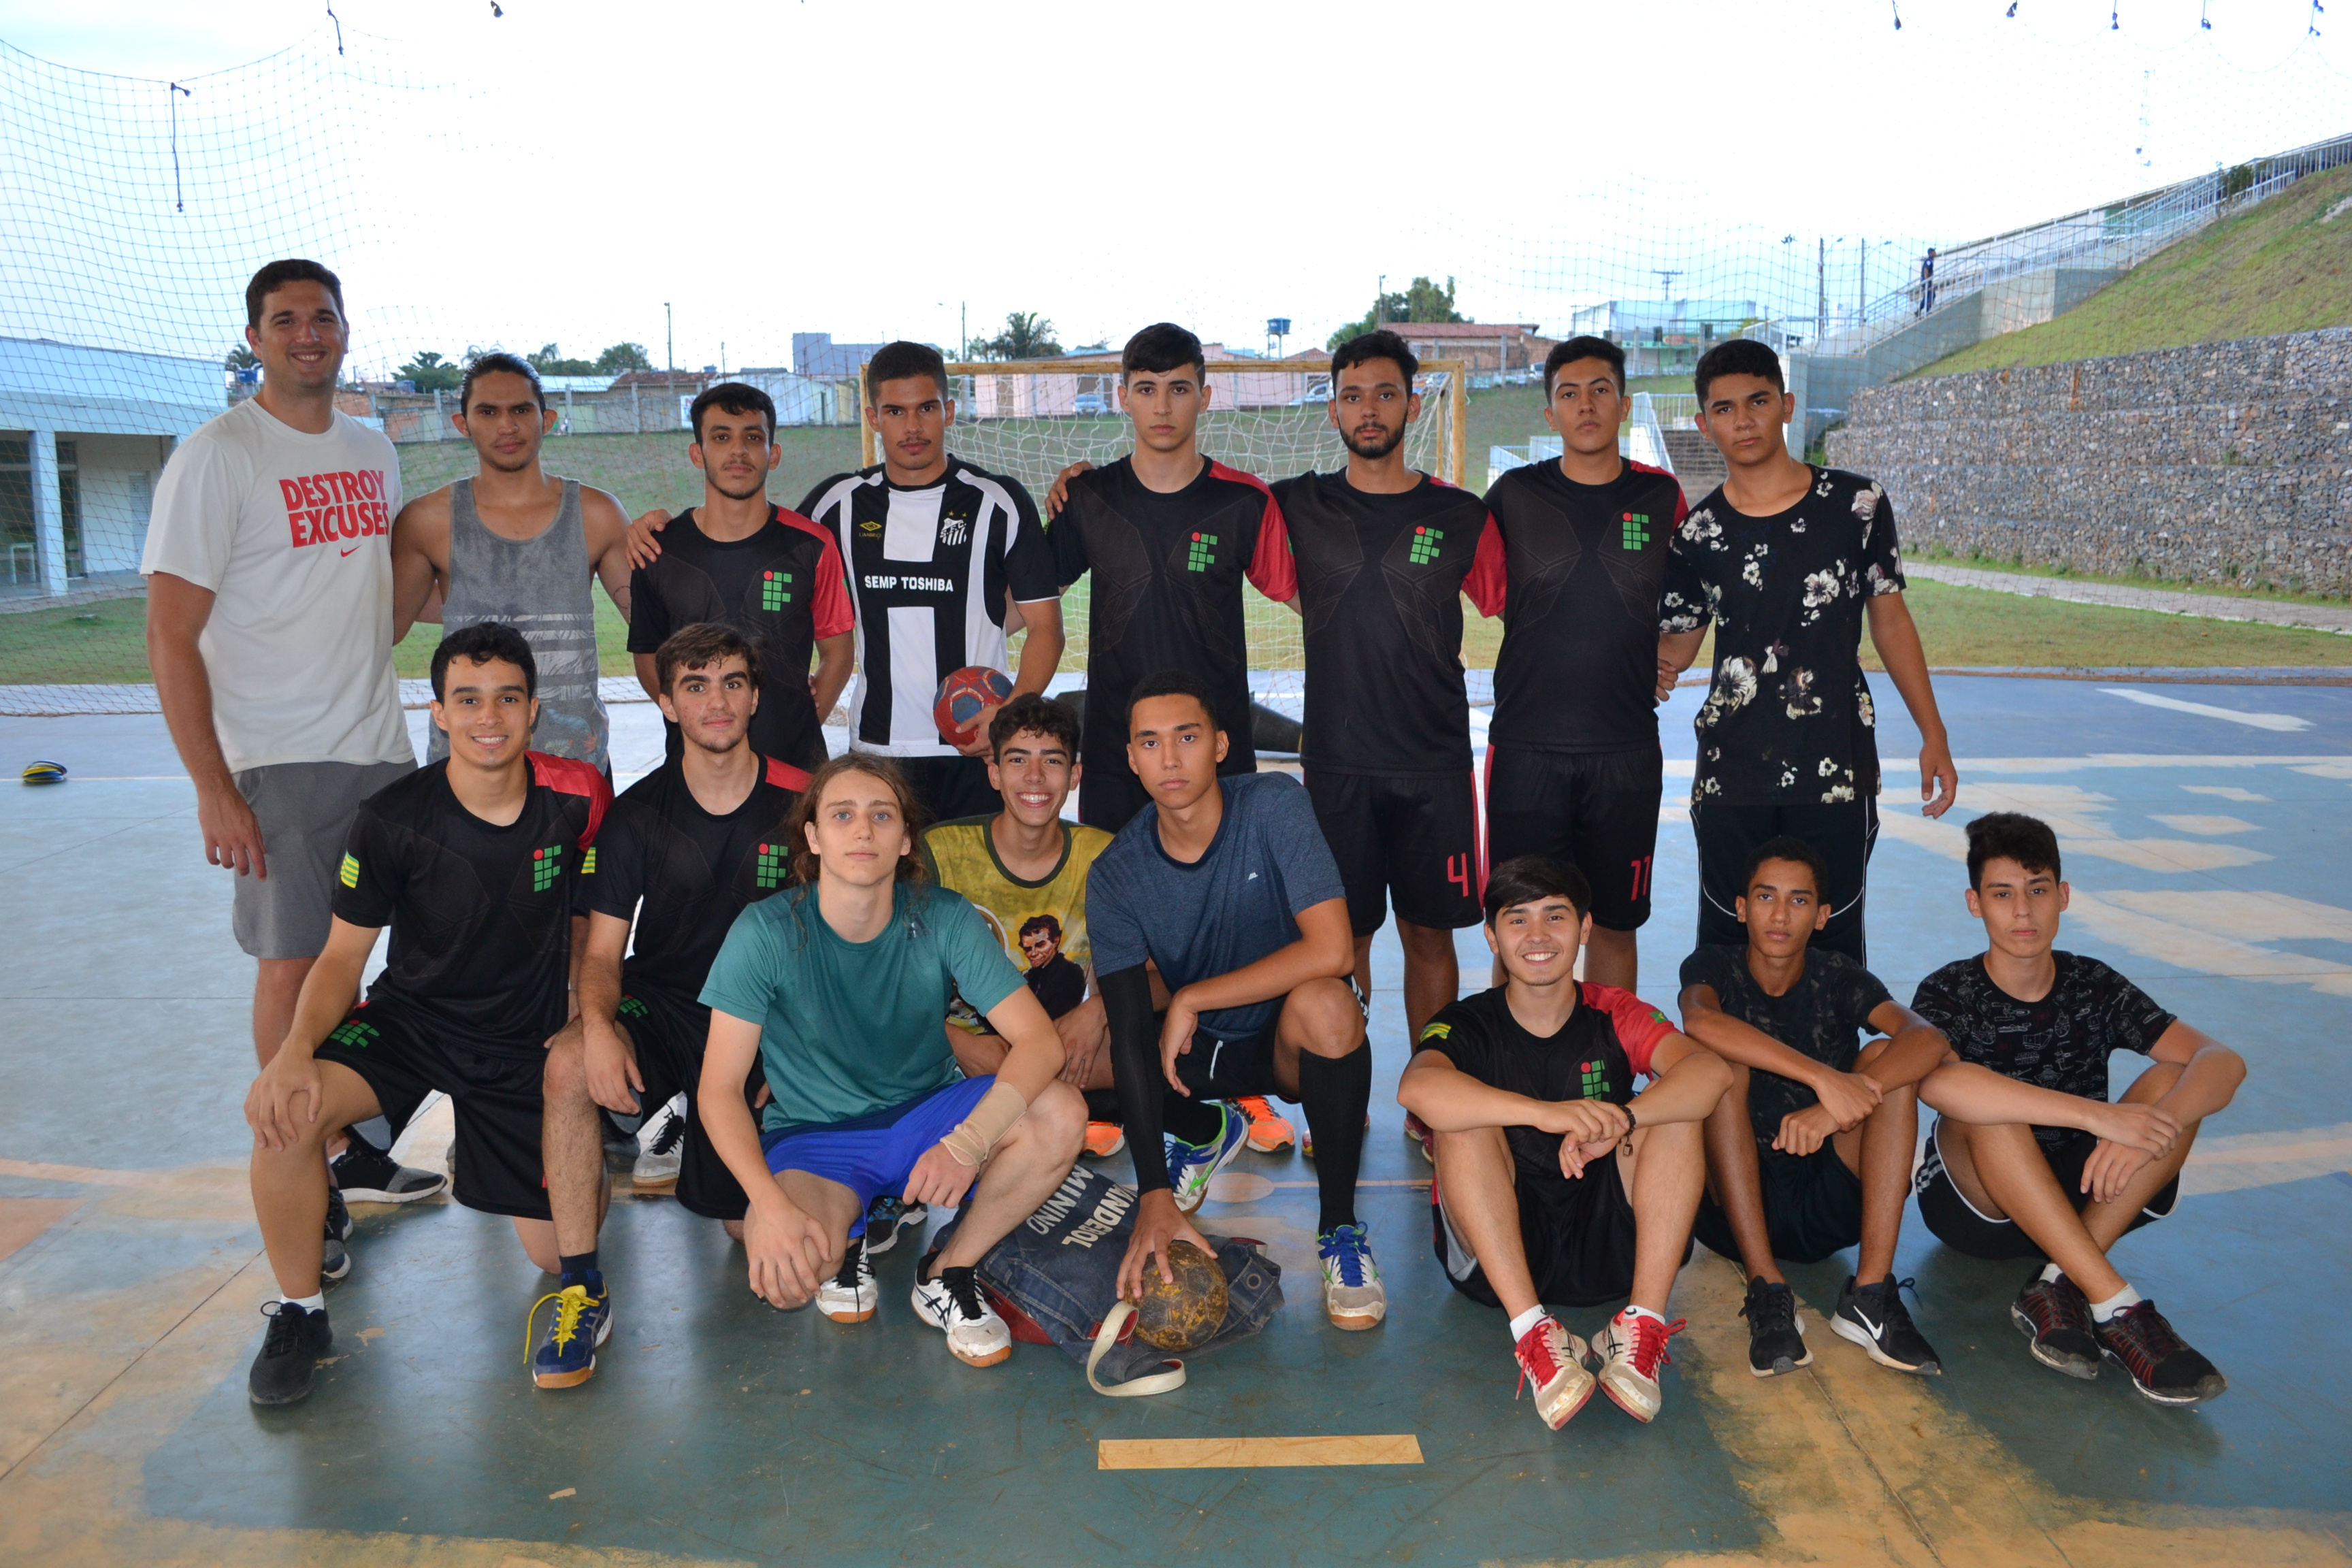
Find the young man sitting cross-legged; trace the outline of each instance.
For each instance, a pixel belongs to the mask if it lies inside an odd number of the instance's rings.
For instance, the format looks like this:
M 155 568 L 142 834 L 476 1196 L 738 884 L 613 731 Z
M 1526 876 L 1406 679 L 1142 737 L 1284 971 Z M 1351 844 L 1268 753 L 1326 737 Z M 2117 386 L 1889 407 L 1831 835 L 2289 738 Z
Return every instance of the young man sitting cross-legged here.
M 755 752 L 748 737 L 761 699 L 761 662 L 757 646 L 730 625 L 698 622 L 669 636 L 655 654 L 661 710 L 680 733 L 683 752 L 618 796 L 583 877 L 589 922 L 578 981 L 578 1014 L 552 1042 L 545 1063 L 545 1163 L 562 1276 L 555 1311 L 541 1331 L 531 1367 L 540 1387 L 574 1386 L 594 1372 L 596 1346 L 609 1334 L 610 1300 L 596 1257 L 604 1165 L 597 1108 L 631 1115 L 687 1097 L 675 1195 L 688 1211 L 720 1222 L 740 1239 L 748 1200 L 709 1145 L 698 1106 L 710 1011 L 698 1001 L 713 960 L 740 910 L 771 896 L 786 881 L 788 822 L 809 776 L 796 766 Z
M 1090 868 L 1113 837 L 1106 830 L 1064 820 L 1060 813 L 1084 772 L 1076 759 L 1081 726 L 1071 710 L 1035 693 L 1021 693 L 996 710 L 987 728 L 987 778 L 1003 803 L 995 813 L 939 823 L 922 833 L 922 852 L 933 881 L 967 898 L 982 911 L 1027 984 L 1053 1019 L 1066 1055 L 1062 1080 L 1087 1094 L 1091 1108 L 1085 1145 L 1089 1155 L 1106 1159 L 1124 1147 L 1125 1136 L 1116 1119 L 1106 1007 L 1095 982 L 1086 900 Z M 961 1000 L 950 1014 L 948 1041 L 969 1076 L 994 1073 L 1003 1062 L 1007 1044 Z
M 527 751 L 537 707 L 535 662 L 522 634 L 501 623 L 481 622 L 445 638 L 432 660 L 433 722 L 448 734 L 449 754 L 373 795 L 359 806 L 341 864 L 326 948 L 304 982 L 286 1041 L 252 1085 L 245 1110 L 256 1137 L 250 1175 L 254 1203 L 281 1293 L 247 1384 L 255 1404 L 287 1405 L 306 1397 L 331 1335 L 318 1283 L 328 1189 L 320 1144 L 327 1132 L 382 1114 L 398 1133 L 435 1089 L 454 1101 L 457 1201 L 478 1211 L 510 1215 L 530 1259 L 551 1274 L 561 1267 L 541 1169 L 542 1077 L 547 1043 L 565 1025 L 570 967 L 580 947 L 576 879 L 612 797 L 601 773 L 585 763 Z M 388 961 L 363 1005 L 348 1008 L 381 928 L 392 927 Z
M 1811 1363 L 1793 1296 L 1775 1258 L 1812 1264 L 1858 1244 L 1858 1269 L 1845 1282 L 1831 1325 L 1836 1333 L 1864 1346 L 1875 1362 L 1905 1373 L 1939 1374 L 1940 1360 L 1910 1321 L 1892 1270 L 1916 1139 L 1916 1082 L 1941 1063 L 1949 1047 L 1940 1034 L 1891 997 L 1884 984 L 1853 959 L 1833 951 L 1809 952 L 1809 940 L 1830 918 L 1820 857 L 1805 841 L 1783 835 L 1756 851 L 1736 908 L 1748 933 L 1745 946 L 1702 946 L 1683 963 L 1681 1005 L 1685 1030 L 1731 1065 L 1733 1085 L 1706 1122 L 1710 1188 L 1694 1226 L 1698 1240 L 1721 1256 L 1739 1258 L 1749 1279 L 1743 1312 L 1750 1326 L 1750 1371 L 1763 1378 Z M 1883 1037 L 1857 1048 L 1857 1037 L 1874 1030 Z
M 1058 1079 L 1065 1058 L 1054 1026 L 976 910 L 960 895 L 925 884 L 910 789 L 888 760 L 854 752 L 819 767 L 790 824 L 794 888 L 741 912 L 713 963 L 700 1000 L 713 1010 L 699 1095 L 709 1142 L 749 1195 L 744 1237 L 752 1291 L 781 1309 L 815 1302 L 835 1322 L 861 1322 L 874 1314 L 879 1292 L 863 1239 L 876 1195 L 894 1191 L 908 1204 L 971 1205 L 947 1246 L 919 1267 L 911 1299 L 919 1319 L 944 1331 L 950 1352 L 971 1366 L 993 1365 L 1011 1354 L 1010 1330 L 979 1293 L 974 1265 L 1064 1181 L 1081 1147 L 1087 1109 L 1078 1092 Z M 962 1078 L 941 1029 L 951 995 L 960 994 L 1009 1045 L 995 1075 Z M 757 1060 L 772 1096 L 757 1130 L 740 1089 Z
M 1987 952 L 1947 965 L 1921 981 L 1913 1006 L 1949 1038 L 1951 1056 L 1919 1085 L 1919 1097 L 1939 1113 L 1916 1178 L 1921 1217 L 1941 1241 L 1969 1255 L 1990 1259 L 2046 1259 L 2013 1301 L 2010 1314 L 2041 1363 L 2075 1378 L 2095 1378 L 2104 1356 L 2125 1367 L 2141 1394 L 2162 1405 L 2193 1405 L 2223 1394 L 2227 1383 L 2115 1268 L 2108 1254 L 2125 1234 L 2172 1212 L 2180 1173 L 2203 1120 L 2228 1106 L 2247 1071 L 2240 1056 L 2172 1015 L 2102 962 L 2053 949 L 2068 896 L 2055 836 L 2044 822 L 2015 813 L 1992 813 L 1968 825 L 1969 910 L 1985 923 Z M 2108 1102 L 2110 1055 L 2124 1048 L 2155 1058 L 2116 1102 Z
M 1682 1326 L 1663 1316 L 1675 1274 L 1688 1255 L 1692 1220 L 1706 1180 L 1702 1122 L 1731 1082 L 1727 1065 L 1627 991 L 1572 978 L 1578 954 L 1591 932 L 1591 888 L 1575 867 L 1528 855 L 1495 867 L 1484 889 L 1485 931 L 1507 984 L 1450 1004 L 1425 1026 L 1399 1083 L 1398 1100 L 1432 1130 L 1436 1173 L 1432 1189 L 1434 1250 L 1457 1291 L 1507 1312 L 1521 1373 L 1535 1387 L 1537 1415 L 1555 1430 L 1577 1414 L 1595 1388 L 1587 1353 L 1601 1361 L 1600 1384 L 1625 1412 L 1646 1423 L 1660 1410 L 1659 1370 L 1669 1337 Z M 1585 1306 L 1630 1297 L 1590 1347 L 1545 1311 L 1543 1302 Z M 1653 1080 L 1637 1097 L 1633 1079 L 1643 1074 Z
M 1303 788 L 1278 773 L 1218 776 L 1228 751 L 1212 686 L 1192 674 L 1169 670 L 1137 682 L 1129 710 L 1128 763 L 1151 799 L 1097 859 L 1087 882 L 1091 942 L 1109 1021 L 1115 1079 L 1140 1192 L 1134 1237 L 1120 1269 L 1120 1294 L 1134 1297 L 1153 1260 L 1170 1279 L 1165 1249 L 1178 1237 L 1208 1250 L 1186 1217 L 1205 1198 L 1212 1177 L 1236 1155 L 1247 1133 L 1246 1119 L 1230 1101 L 1273 1093 L 1301 1103 L 1318 1152 L 1318 1239 L 1326 1313 L 1339 1329 L 1370 1330 L 1385 1318 L 1386 1295 L 1354 1202 L 1372 1072 L 1363 1012 L 1349 984 L 1355 952 L 1342 882 Z M 1171 991 L 1163 1014 L 1155 1016 L 1151 963 Z

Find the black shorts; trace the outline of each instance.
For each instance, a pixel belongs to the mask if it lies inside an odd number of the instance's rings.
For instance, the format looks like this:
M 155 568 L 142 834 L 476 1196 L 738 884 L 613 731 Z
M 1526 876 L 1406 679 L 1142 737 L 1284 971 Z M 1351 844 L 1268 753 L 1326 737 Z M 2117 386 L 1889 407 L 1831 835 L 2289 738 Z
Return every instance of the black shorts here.
M 649 1115 L 681 1091 L 687 1096 L 687 1119 L 676 1197 L 682 1206 L 701 1216 L 722 1220 L 742 1220 L 748 1212 L 748 1198 L 730 1170 L 710 1147 L 698 1114 L 699 1082 L 709 1032 L 709 1008 L 650 986 L 642 986 L 622 996 L 615 1021 L 626 1032 L 645 1086 L 639 1096 L 640 1113 Z M 747 1108 L 757 1092 L 761 1074 L 756 1059 L 744 1089 Z
M 1938 1142 L 1940 1117 L 1929 1138 L 1914 1184 L 1923 1222 L 1940 1241 L 1969 1256 L 1990 1260 L 2041 1259 L 2046 1255 L 2013 1220 L 1990 1218 L 1974 1208 L 1946 1171 Z M 2088 1131 L 2069 1129 L 2065 1141 L 2055 1148 L 2045 1142 L 2040 1146 L 2057 1181 L 2078 1214 L 2089 1204 L 2089 1196 L 2079 1189 L 2084 1169 L 2098 1141 Z M 2147 1202 L 2126 1227 L 2127 1233 L 2170 1214 L 2179 1197 L 2178 1175 Z
M 1859 1176 L 1848 1168 L 1829 1142 L 1807 1156 L 1793 1155 L 1767 1148 L 1759 1150 L 1759 1178 L 1768 1233 L 1774 1258 L 1806 1264 L 1820 1262 L 1842 1248 L 1860 1244 L 1863 1216 L 1863 1187 Z M 1741 1256 L 1725 1211 L 1711 1197 L 1703 1194 L 1694 1225 L 1694 1237 L 1716 1253 L 1737 1261 Z
M 1611 931 L 1634 931 L 1649 919 L 1658 818 L 1664 783 L 1662 752 L 1654 746 L 1602 753 L 1559 753 L 1490 745 L 1486 763 L 1487 861 L 1490 867 L 1524 855 L 1539 855 L 1577 867 L 1591 884 L 1593 924 Z
M 396 1137 L 431 1091 L 438 1089 L 452 1100 L 455 1121 L 456 1201 L 481 1212 L 544 1220 L 551 1218 L 541 1156 L 545 1053 L 542 1041 L 482 1043 L 466 1039 L 393 1000 L 363 1003 L 353 1009 L 318 1048 L 314 1059 L 337 1063 L 358 1074 L 368 1085 Z
M 1516 1184 L 1522 1243 L 1538 1300 L 1549 1306 L 1587 1307 L 1627 1297 L 1633 1282 L 1636 1254 L 1636 1222 L 1621 1176 L 1621 1162 L 1612 1155 L 1592 1166 L 1579 1179 L 1518 1171 Z M 1482 1266 L 1450 1222 L 1442 1195 L 1442 1170 L 1431 1185 L 1433 1252 L 1456 1290 L 1490 1307 L 1501 1307 Z
M 1305 773 L 1306 788 L 1341 875 L 1354 934 L 1366 937 L 1381 929 L 1391 900 L 1400 921 L 1432 929 L 1457 929 L 1480 923 L 1482 874 L 1476 853 L 1476 813 L 1474 781 L 1470 772 L 1438 775 L 1373 775 L 1321 772 L 1309 767 Z
M 1879 830 L 1875 797 L 1866 796 L 1853 801 L 1831 804 L 1750 805 L 1713 801 L 1690 807 L 1701 882 L 1696 940 L 1700 945 L 1746 944 L 1746 931 L 1737 916 L 1737 900 L 1745 894 L 1741 883 L 1755 850 L 1783 833 L 1806 841 L 1822 856 L 1828 886 L 1819 890 L 1831 910 L 1830 922 L 1810 940 L 1812 946 L 1843 952 L 1859 963 L 1866 962 L 1864 923 L 1867 865 Z
M 980 757 L 891 757 L 924 811 L 926 825 L 975 816 L 992 815 L 1003 808 L 1002 795 L 989 784 L 986 760 Z
M 1191 1050 L 1176 1058 L 1177 1076 L 1196 1100 L 1227 1100 L 1282 1093 L 1274 1080 L 1279 1013 L 1261 1030 L 1244 1036 L 1220 1036 L 1205 1028 L 1195 1029 Z M 1164 1025 L 1164 1014 L 1155 1014 L 1155 1025 Z

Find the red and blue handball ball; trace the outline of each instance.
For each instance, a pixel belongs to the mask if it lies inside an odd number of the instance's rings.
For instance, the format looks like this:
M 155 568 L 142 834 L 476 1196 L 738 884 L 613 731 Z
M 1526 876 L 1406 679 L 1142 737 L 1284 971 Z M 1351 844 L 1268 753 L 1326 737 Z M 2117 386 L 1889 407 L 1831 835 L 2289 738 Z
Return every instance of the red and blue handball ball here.
M 971 739 L 971 731 L 985 708 L 1002 705 L 1013 697 L 1013 680 L 1001 670 L 974 665 L 955 670 L 943 680 L 934 709 L 935 722 L 943 741 L 951 745 L 968 744 Z

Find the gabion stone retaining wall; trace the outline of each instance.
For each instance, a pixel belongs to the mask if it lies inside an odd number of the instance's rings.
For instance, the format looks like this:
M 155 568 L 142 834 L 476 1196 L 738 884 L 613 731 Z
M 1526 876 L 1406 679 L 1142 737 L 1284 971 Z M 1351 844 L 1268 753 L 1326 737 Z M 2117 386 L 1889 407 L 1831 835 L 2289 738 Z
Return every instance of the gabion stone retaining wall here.
M 1880 479 L 1894 499 L 1905 543 L 1913 550 L 2119 574 L 2352 595 L 2352 327 L 2041 366 L 1920 378 L 1861 391 L 1852 399 L 1847 424 L 1826 437 L 1831 463 Z

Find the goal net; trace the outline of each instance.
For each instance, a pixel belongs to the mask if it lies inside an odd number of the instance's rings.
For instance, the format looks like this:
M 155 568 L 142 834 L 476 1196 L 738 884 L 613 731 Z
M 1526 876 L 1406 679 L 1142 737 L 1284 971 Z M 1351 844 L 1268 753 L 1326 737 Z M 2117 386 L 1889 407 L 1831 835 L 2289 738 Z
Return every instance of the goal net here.
M 1118 405 L 1118 362 L 1107 360 L 950 363 L 956 409 L 948 444 L 956 457 L 1021 481 L 1042 505 L 1059 471 L 1076 461 L 1103 466 L 1132 450 L 1132 428 Z M 1313 469 L 1329 471 L 1344 467 L 1348 454 L 1329 419 L 1329 359 L 1211 361 L 1206 368 L 1210 396 L 1198 427 L 1203 455 L 1269 482 Z M 1465 367 L 1445 360 L 1424 363 L 1415 384 L 1423 400 L 1420 416 L 1408 426 L 1405 449 L 1410 466 L 1456 484 L 1465 483 Z M 1244 585 L 1244 605 L 1250 669 L 1261 697 L 1296 696 L 1304 655 L 1298 616 Z M 1063 618 L 1068 642 L 1062 668 L 1081 672 L 1087 666 L 1089 579 L 1083 579 L 1063 597 Z M 862 431 L 867 464 L 880 460 L 873 430 Z

